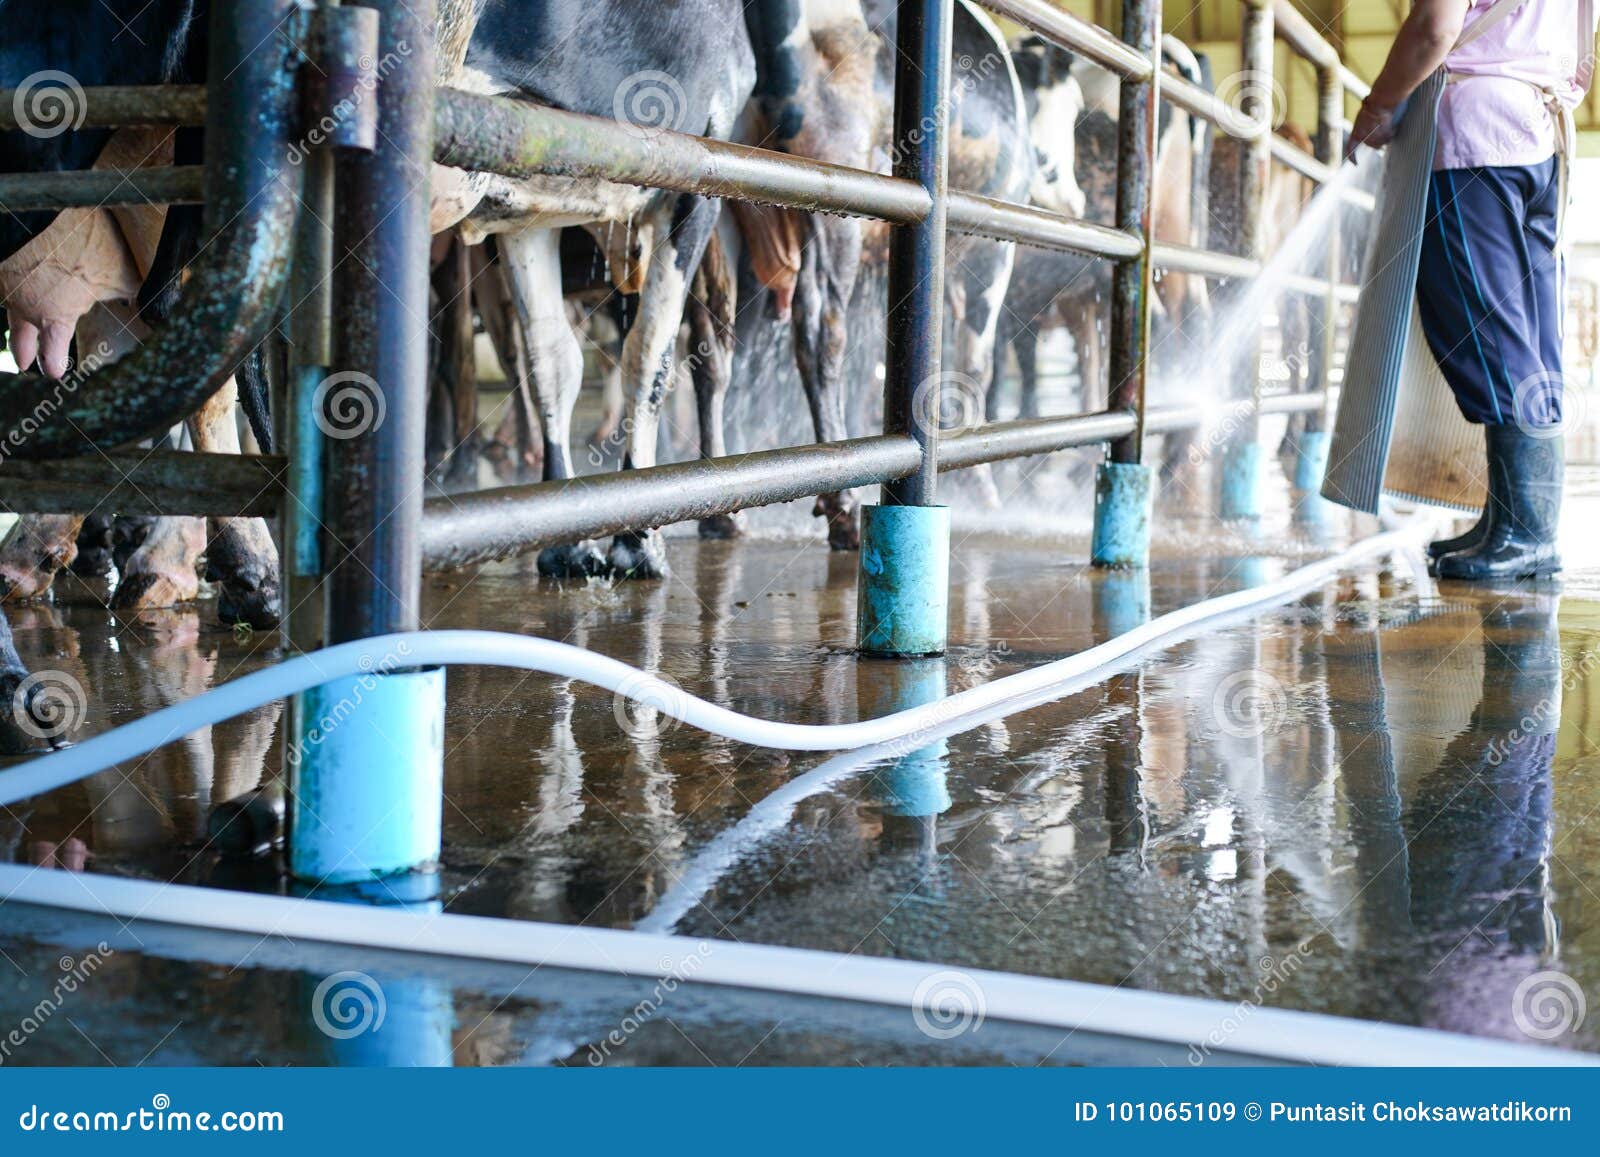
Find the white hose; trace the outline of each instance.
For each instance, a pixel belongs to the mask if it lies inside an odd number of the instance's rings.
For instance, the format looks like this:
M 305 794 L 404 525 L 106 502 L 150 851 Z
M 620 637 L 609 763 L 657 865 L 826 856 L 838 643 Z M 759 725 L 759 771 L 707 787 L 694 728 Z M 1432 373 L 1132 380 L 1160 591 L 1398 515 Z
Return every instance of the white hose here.
M 699 729 L 756 746 L 792 750 L 843 751 L 897 742 L 921 747 L 935 730 L 950 734 L 949 724 L 993 708 L 1039 697 L 1084 679 L 1142 650 L 1182 639 L 1200 626 L 1284 602 L 1360 561 L 1409 544 L 1418 531 L 1412 528 L 1378 534 L 1273 581 L 1220 596 L 1165 614 L 1083 652 L 922 705 L 872 720 L 843 724 L 809 725 L 751 718 L 691 695 L 670 682 L 616 660 L 560 642 L 505 633 L 475 630 L 442 630 L 386 635 L 342 644 L 291 658 L 84 741 L 0 772 L 0 805 L 9 805 L 48 792 L 147 753 L 185 735 L 337 678 L 397 669 L 462 664 L 520 668 L 583 681 L 643 703 Z
M 849 1000 L 905 1009 L 945 1030 L 953 1014 L 970 1023 L 990 1019 L 1168 1043 L 1196 1049 L 1198 1058 L 1243 1056 L 1308 1064 L 1417 1066 L 1582 1065 L 1597 1063 L 1594 1057 L 1561 1049 L 1512 1044 L 1443 1032 L 1262 1007 L 1205 999 L 1045 978 L 820 951 L 452 914 L 432 914 L 116 878 L 0 864 L 0 902 L 39 904 L 116 918 L 314 942 L 540 967 L 565 968 L 652 980 L 669 975 L 679 982 L 715 984 L 784 994 Z

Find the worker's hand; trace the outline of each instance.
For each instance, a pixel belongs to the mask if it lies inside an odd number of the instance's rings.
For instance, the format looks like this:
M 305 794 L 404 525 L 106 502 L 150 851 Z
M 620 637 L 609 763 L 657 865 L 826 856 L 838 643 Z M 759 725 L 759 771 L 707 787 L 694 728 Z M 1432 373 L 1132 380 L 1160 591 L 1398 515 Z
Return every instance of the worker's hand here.
M 1396 132 L 1395 110 L 1392 106 L 1376 103 L 1369 97 L 1362 105 L 1349 134 L 1346 146 L 1346 159 L 1352 159 L 1358 146 L 1363 145 L 1379 150 L 1393 140 Z

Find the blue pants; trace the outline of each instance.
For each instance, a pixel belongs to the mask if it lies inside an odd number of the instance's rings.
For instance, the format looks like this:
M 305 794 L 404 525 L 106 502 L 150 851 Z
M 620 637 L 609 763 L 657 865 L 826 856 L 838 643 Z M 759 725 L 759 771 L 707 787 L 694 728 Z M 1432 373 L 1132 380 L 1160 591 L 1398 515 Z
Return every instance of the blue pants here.
M 1562 277 L 1555 249 L 1559 190 L 1559 162 L 1553 158 L 1539 165 L 1439 170 L 1432 175 L 1417 284 L 1419 310 L 1424 333 L 1464 416 L 1471 422 L 1502 425 L 1543 426 L 1561 422 Z

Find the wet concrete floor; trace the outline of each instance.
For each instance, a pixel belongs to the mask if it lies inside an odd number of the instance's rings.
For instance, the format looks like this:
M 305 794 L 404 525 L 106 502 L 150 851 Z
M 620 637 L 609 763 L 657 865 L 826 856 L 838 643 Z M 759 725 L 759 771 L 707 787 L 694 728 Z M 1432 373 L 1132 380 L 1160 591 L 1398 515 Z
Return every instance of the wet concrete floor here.
M 1564 581 L 1486 589 L 1420 580 L 1407 565 L 1364 569 L 1291 605 L 1152 655 L 1102 685 L 844 778 L 800 801 L 787 821 L 713 872 L 706 849 L 763 798 L 827 759 L 758 750 L 654 719 L 591 687 L 522 672 L 465 668 L 450 671 L 444 861 L 436 888 L 450 912 L 616 927 L 933 961 L 1443 1028 L 1554 1047 L 1600 1050 L 1600 1012 L 1548 1041 L 1528 978 L 1552 972 L 1600 1003 L 1600 722 L 1600 556 L 1579 537 L 1598 500 L 1579 496 L 1567 518 L 1571 572 Z M 91 951 L 95 974 L 1 1063 L 1190 1063 L 1186 1052 L 997 1024 L 944 1039 L 920 1030 L 908 1013 L 678 985 L 426 961 L 132 926 L 7 905 L 0 931 L 0 1036 Z M 1331 545 L 1286 533 L 1254 538 L 1199 523 L 1164 527 L 1147 581 L 1089 570 L 1084 541 L 959 533 L 952 570 L 952 651 L 944 661 L 872 662 L 852 656 L 856 560 L 812 541 L 768 536 L 732 544 L 673 539 L 674 578 L 652 585 L 540 584 L 529 561 L 426 580 L 428 626 L 497 628 L 565 640 L 652 670 L 732 710 L 800 722 L 851 721 L 1072 654 L 1152 614 L 1277 575 Z M 17 862 L 228 887 L 281 888 L 272 865 L 221 858 L 204 836 L 208 806 L 253 787 L 280 762 L 281 715 L 275 706 L 193 737 L 141 761 L 0 814 L 0 855 Z M 211 605 L 120 620 L 78 588 L 46 606 L 7 610 L 25 663 L 70 673 L 89 692 L 85 736 L 272 661 L 270 643 L 213 627 Z M 382 977 L 390 1031 L 351 1041 L 320 1031 L 318 984 L 346 969 Z

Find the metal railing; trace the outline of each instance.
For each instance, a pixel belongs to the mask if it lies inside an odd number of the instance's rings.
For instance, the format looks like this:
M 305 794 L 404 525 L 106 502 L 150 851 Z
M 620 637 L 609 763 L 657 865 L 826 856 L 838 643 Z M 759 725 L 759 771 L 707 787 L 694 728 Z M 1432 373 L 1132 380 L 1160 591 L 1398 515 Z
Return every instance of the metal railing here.
M 892 267 L 910 291 L 889 294 L 906 312 L 891 318 L 883 435 L 628 471 L 618 475 L 504 487 L 427 503 L 413 535 L 430 567 L 475 562 L 621 529 L 655 526 L 848 487 L 885 483 L 894 502 L 931 503 L 938 471 L 1104 443 L 1113 461 L 1139 462 L 1144 433 L 1199 425 L 1205 417 L 1196 407 L 1146 408 L 1151 272 L 1158 267 L 1237 281 L 1258 273 L 1266 256 L 1253 241 L 1238 255 L 1154 240 L 1155 103 L 1162 98 L 1247 143 L 1243 233 L 1259 239 L 1264 163 L 1275 158 L 1316 181 L 1327 182 L 1339 164 L 1344 92 L 1361 89 L 1330 45 L 1284 0 L 1246 0 L 1245 69 L 1257 78 L 1241 113 L 1160 66 L 1160 0 L 1123 0 L 1123 39 L 1038 0 L 980 0 L 982 5 L 1119 76 L 1118 206 L 1113 227 L 942 187 L 943 92 L 904 80 L 896 88 L 898 126 L 938 125 L 890 176 L 670 131 L 641 135 L 616 122 L 498 97 L 443 90 L 407 103 L 415 134 L 438 163 L 511 176 L 558 174 L 882 219 L 896 226 Z M 937 367 L 939 298 L 926 290 L 942 274 L 944 229 L 1088 254 L 1114 262 L 1110 351 L 1110 408 L 1105 412 L 1014 421 L 949 434 L 929 429 L 910 394 Z M 197 173 L 170 166 L 117 174 L 0 175 L 0 205 L 8 209 L 195 199 Z M 1272 133 L 1267 114 L 1273 28 L 1319 70 L 1317 156 L 1308 156 Z M 209 93 L 181 87 L 84 90 L 83 126 L 211 123 L 220 79 Z M 1330 259 L 1326 276 L 1292 276 L 1289 287 L 1318 301 L 1328 348 L 1315 350 L 1312 392 L 1288 400 L 1251 394 L 1249 412 L 1307 412 L 1318 422 L 1326 403 L 1334 310 L 1356 290 L 1337 283 L 1337 262 Z M 899 0 L 898 60 L 933 65 L 952 0 Z M 27 479 L 0 463 L 10 509 L 68 501 L 37 474 Z M 201 493 L 184 502 L 184 512 L 236 513 L 234 490 L 219 485 L 214 505 Z M 307 476 L 291 459 L 238 473 L 255 481 Z M 8 388 L 0 392 L 0 440 L 26 415 Z M 68 433 L 16 456 L 50 456 L 88 449 Z M 237 196 L 222 185 L 240 172 L 207 164 L 206 191 L 212 198 Z M 308 199 L 325 183 L 329 157 L 307 167 Z M 12 94 L 0 93 L 0 130 L 11 126 Z M 234 111 L 206 141 L 237 135 Z M 406 8 L 389 0 L 371 0 L 387 21 Z M 423 389 L 409 364 L 397 371 L 405 389 Z M 414 68 L 382 80 L 388 86 L 418 75 Z M 74 475 L 71 497 L 82 497 L 86 477 Z M 273 218 L 281 244 L 290 233 L 280 215 Z M 334 350 L 321 365 L 346 366 Z M 342 300 L 363 300 L 359 290 L 347 287 Z M 355 475 L 390 469 L 368 462 Z

